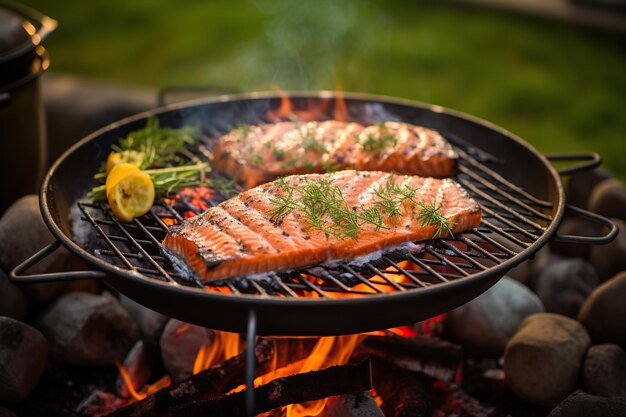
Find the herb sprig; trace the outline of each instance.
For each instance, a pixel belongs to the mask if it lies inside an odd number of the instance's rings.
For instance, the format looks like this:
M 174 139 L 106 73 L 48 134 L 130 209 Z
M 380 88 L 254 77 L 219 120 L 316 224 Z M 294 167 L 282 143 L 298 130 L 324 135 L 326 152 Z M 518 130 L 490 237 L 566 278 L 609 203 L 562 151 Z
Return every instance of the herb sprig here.
M 295 211 L 299 212 L 303 216 L 309 227 L 322 231 L 326 237 L 331 236 L 340 239 L 348 237 L 356 240 L 364 225 L 373 225 L 375 231 L 389 228 L 385 223 L 385 219 L 393 221 L 402 214 L 402 209 L 408 210 L 419 221 L 421 226 L 435 226 L 434 238 L 442 237 L 445 233 L 452 237 L 451 223 L 440 211 L 441 205 L 434 202 L 430 204 L 416 200 L 417 191 L 407 185 L 399 186 L 395 181 L 395 177 L 391 173 L 385 183 L 375 189 L 374 193 L 378 198 L 369 208 L 353 206 L 349 206 L 340 188 L 327 179 L 317 180 L 307 180 L 304 184 L 292 185 L 283 178 L 277 180 L 276 184 L 284 193 L 269 200 L 274 207 L 268 212 L 274 222 Z M 418 206 L 419 210 L 413 214 L 413 210 Z
M 362 138 L 360 142 L 361 148 L 367 152 L 377 151 L 382 149 L 395 147 L 397 143 L 397 137 L 393 134 L 387 131 L 387 129 L 383 122 L 382 124 L 377 124 L 378 132 L 376 133 L 370 133 L 366 134 L 364 139 Z
M 373 207 L 366 209 L 362 207 L 358 210 L 349 206 L 340 188 L 333 184 L 331 180 L 308 181 L 299 187 L 289 184 L 283 177 L 277 181 L 277 185 L 285 193 L 269 200 L 275 207 L 268 212 L 275 222 L 296 210 L 303 215 L 309 227 L 322 231 L 326 237 L 332 236 L 338 239 L 349 238 L 356 239 L 365 224 L 373 225 L 375 231 L 388 228 L 384 225 L 384 220 L 379 211 Z

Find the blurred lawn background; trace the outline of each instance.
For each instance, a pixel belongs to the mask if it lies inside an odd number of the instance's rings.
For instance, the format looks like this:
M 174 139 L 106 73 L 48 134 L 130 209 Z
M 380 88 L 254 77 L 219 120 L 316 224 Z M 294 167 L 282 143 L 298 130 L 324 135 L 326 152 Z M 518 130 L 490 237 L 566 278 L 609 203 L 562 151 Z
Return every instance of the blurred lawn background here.
M 626 178 L 626 41 L 624 35 L 439 1 L 277 0 L 184 1 L 142 0 L 86 2 L 35 0 L 28 4 L 58 20 L 60 27 L 46 43 L 51 55 L 53 71 L 157 87 L 173 85 L 208 85 L 243 91 L 270 90 L 276 86 L 285 89 L 333 89 L 340 82 L 344 90 L 382 94 L 435 103 L 485 118 L 523 137 L 543 152 L 597 151 L 604 157 L 606 167 L 622 178 Z

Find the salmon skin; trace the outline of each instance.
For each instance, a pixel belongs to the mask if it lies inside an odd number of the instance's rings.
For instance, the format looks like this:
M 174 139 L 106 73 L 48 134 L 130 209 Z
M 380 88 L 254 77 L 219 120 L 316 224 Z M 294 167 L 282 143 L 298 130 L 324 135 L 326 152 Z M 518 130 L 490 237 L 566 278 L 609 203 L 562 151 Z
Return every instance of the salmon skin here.
M 225 278 L 263 272 L 287 270 L 309 266 L 332 260 L 347 260 L 406 242 L 428 240 L 440 233 L 442 237 L 463 232 L 478 227 L 481 217 L 479 206 L 455 180 L 396 175 L 383 172 L 371 172 L 347 170 L 328 174 L 314 174 L 290 176 L 253 188 L 171 228 L 162 243 L 167 253 L 182 260 L 202 279 Z M 423 208 L 436 208 L 436 212 L 449 228 L 438 229 L 437 224 L 426 224 L 421 217 Z M 389 189 L 412 194 L 411 198 L 399 198 L 393 194 L 396 204 L 394 215 L 385 208 Z M 341 235 L 343 222 L 356 227 L 345 229 L 355 234 Z M 334 206 L 324 208 L 330 200 Z
M 243 185 L 248 188 L 273 180 L 281 176 L 297 174 L 326 172 L 347 169 L 394 172 L 404 174 L 438 177 L 455 176 L 458 156 L 451 146 L 437 131 L 405 123 L 389 122 L 367 126 L 357 123 L 333 121 L 289 122 L 238 127 L 217 140 L 213 149 L 214 165 L 217 169 L 234 177 Z

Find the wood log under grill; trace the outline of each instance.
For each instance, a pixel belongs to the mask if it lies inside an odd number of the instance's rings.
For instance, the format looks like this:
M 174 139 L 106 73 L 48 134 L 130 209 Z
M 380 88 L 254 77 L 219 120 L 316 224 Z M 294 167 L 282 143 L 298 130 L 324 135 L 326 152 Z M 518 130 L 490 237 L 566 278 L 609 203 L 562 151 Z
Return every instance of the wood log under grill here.
M 334 366 L 318 371 L 313 371 L 276 379 L 255 389 L 255 415 L 291 404 L 297 404 L 343 394 L 353 394 L 371 389 L 371 366 L 368 360 L 355 364 Z M 172 409 L 171 413 L 172 417 L 246 417 L 245 400 L 245 390 L 227 396 L 188 404 Z

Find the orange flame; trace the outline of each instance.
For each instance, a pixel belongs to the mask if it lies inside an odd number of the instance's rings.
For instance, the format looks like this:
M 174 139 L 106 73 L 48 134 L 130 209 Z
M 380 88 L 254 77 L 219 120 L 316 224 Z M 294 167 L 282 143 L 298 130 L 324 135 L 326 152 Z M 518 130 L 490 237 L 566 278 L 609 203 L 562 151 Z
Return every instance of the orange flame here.
M 287 93 L 277 88 L 277 94 L 281 97 L 280 106 L 276 109 L 272 109 L 267 112 L 267 117 L 273 121 L 291 120 L 306 121 L 315 121 L 329 116 L 328 112 L 331 99 L 326 97 L 315 99 L 307 99 L 305 109 L 296 109 L 294 104 Z M 343 95 L 339 90 L 336 95 L 335 104 L 335 108 L 333 114 L 334 119 L 340 121 L 347 121 L 348 117 L 347 107 L 343 98 Z
M 202 345 L 199 349 L 198 353 L 194 362 L 193 371 L 192 371 L 194 375 L 217 364 L 229 359 L 235 356 L 241 352 L 242 346 L 239 334 L 219 331 L 215 331 L 215 335 L 214 338 L 209 345 Z
M 131 402 L 138 401 L 142 400 L 148 396 L 170 385 L 171 385 L 171 379 L 167 374 L 152 384 L 147 386 L 139 391 L 137 389 L 134 385 L 129 374 L 126 368 L 116 361 L 115 364 L 126 387 L 128 391 L 133 399 Z

